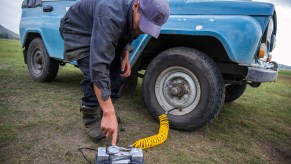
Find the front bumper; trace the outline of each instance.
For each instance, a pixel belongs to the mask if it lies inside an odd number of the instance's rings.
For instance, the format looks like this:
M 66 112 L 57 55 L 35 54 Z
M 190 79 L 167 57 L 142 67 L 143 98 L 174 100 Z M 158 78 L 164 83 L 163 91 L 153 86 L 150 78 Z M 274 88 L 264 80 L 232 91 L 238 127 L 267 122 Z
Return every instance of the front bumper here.
M 276 80 L 278 75 L 278 70 L 268 69 L 256 68 L 252 67 L 248 67 L 248 73 L 245 79 L 245 80 L 249 81 L 258 82 L 272 82 Z

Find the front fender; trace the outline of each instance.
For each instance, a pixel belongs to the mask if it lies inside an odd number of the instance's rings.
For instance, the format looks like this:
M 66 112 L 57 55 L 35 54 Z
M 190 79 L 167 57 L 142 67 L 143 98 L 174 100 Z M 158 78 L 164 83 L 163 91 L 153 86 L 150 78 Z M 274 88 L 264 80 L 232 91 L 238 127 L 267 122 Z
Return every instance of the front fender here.
M 28 29 L 20 30 L 20 35 L 21 35 L 20 39 L 22 47 L 23 47 L 25 46 L 28 39 L 28 36 L 33 33 L 34 34 L 40 35 L 42 39 L 43 37 L 43 35 L 40 28 L 32 28 Z
M 63 61 L 62 56 L 54 55 L 55 54 L 62 54 L 64 48 L 63 47 L 63 40 L 58 38 L 56 40 L 55 37 L 45 37 L 44 31 L 40 28 L 35 27 L 37 28 L 24 29 L 22 32 L 20 29 L 21 36 L 23 36 L 19 38 L 21 38 L 21 43 L 23 48 L 25 46 L 28 39 L 32 39 L 34 38 L 29 38 L 27 37 L 31 34 L 36 34 L 41 37 L 42 40 L 46 48 L 47 52 L 49 56 Z M 48 39 L 55 42 L 56 45 L 54 46 L 49 46 L 48 43 Z M 58 36 L 60 34 L 58 33 L 54 35 L 49 35 L 52 36 Z
M 256 54 L 257 49 L 262 37 L 263 31 L 262 27 L 259 21 L 249 16 L 215 15 L 193 15 L 189 16 L 183 15 L 172 15 L 164 26 L 162 27 L 161 34 L 176 35 L 208 36 L 214 37 L 218 39 L 224 47 L 228 55 L 229 59 L 236 63 L 243 64 L 251 64 L 253 59 L 254 54 Z M 133 42 L 135 49 L 131 55 L 131 63 L 134 64 L 140 54 L 148 42 L 151 37 L 147 35 L 143 35 Z

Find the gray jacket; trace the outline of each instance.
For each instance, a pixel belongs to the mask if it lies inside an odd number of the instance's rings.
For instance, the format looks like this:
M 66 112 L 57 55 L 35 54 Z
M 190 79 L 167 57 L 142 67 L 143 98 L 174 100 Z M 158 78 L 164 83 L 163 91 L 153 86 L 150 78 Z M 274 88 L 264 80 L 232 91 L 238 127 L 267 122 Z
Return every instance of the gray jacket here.
M 130 47 L 127 43 L 131 43 L 133 37 L 132 20 L 132 12 L 131 8 L 132 4 L 132 0 L 82 0 L 71 6 L 65 16 L 61 19 L 60 28 L 60 32 L 65 42 L 65 48 L 64 57 L 66 62 L 77 60 L 90 55 L 90 68 L 91 81 L 101 90 L 103 99 L 105 100 L 111 95 L 109 72 L 109 67 L 115 56 L 120 54 L 125 47 Z

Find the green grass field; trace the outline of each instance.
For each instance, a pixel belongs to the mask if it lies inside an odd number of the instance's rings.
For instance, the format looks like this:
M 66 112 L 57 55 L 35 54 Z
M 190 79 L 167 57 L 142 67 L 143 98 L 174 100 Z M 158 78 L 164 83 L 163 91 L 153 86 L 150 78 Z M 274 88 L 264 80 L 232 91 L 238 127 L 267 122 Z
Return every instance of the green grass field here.
M 79 85 L 82 75 L 78 69 L 70 65 L 60 68 L 57 79 L 50 83 L 41 83 L 32 81 L 23 60 L 22 50 L 19 41 L 0 40 L 0 163 L 86 163 L 81 154 L 77 149 L 81 147 L 97 148 L 111 142 L 108 138 L 97 144 L 91 142 L 87 137 L 81 121 L 81 115 L 79 111 L 79 105 L 82 94 Z M 194 132 L 185 132 L 170 130 L 168 139 L 164 144 L 144 151 L 145 163 L 266 163 L 291 163 L 291 71 L 281 71 L 278 80 L 274 83 L 265 83 L 259 88 L 253 88 L 249 87 L 243 96 L 233 103 L 225 104 L 216 119 L 205 127 Z M 148 113 L 143 101 L 141 90 L 141 85 L 138 85 L 138 91 L 129 96 L 121 98 L 118 112 L 122 119 L 125 132 L 120 133 L 119 146 L 126 146 L 141 138 L 149 136 L 157 133 L 159 125 Z M 93 162 L 95 153 L 91 151 L 85 151 L 86 156 Z

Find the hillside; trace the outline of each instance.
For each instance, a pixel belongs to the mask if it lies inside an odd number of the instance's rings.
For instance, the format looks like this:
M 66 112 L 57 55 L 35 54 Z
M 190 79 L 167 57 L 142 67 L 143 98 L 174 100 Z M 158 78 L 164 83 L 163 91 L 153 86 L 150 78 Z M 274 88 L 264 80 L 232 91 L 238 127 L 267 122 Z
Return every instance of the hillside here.
M 18 40 L 19 39 L 19 35 L 7 29 L 1 25 L 0 26 L 0 39 L 9 39 Z
M 282 64 L 278 64 L 278 68 L 281 69 L 291 69 L 291 66 L 286 65 Z

